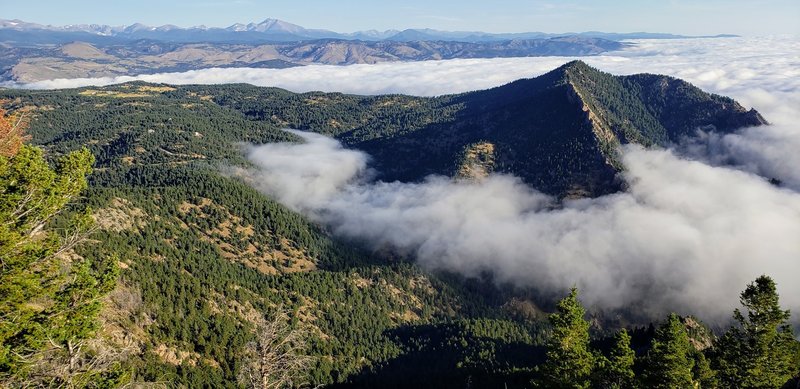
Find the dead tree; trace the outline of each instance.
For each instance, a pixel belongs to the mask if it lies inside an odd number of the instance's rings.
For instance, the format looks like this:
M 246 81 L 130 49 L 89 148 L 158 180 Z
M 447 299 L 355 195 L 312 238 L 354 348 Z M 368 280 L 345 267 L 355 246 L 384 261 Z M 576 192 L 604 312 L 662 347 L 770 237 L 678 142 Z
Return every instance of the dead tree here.
M 269 320 L 262 318 L 258 321 L 256 339 L 248 344 L 246 348 L 247 358 L 240 371 L 239 378 L 241 383 L 251 388 L 260 389 L 273 389 L 297 387 L 304 386 L 307 371 L 315 358 L 305 355 L 307 348 L 307 332 L 301 328 L 293 326 L 289 315 L 284 309 L 278 309 L 277 313 Z

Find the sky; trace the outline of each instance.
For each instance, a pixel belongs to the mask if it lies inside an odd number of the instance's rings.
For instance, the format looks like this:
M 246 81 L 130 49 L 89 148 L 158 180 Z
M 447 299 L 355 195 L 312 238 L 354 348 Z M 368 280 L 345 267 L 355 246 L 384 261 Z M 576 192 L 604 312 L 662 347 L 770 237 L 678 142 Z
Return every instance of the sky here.
M 140 0 L 136 1 L 62 0 L 18 1 L 0 0 L 0 19 L 20 19 L 25 21 L 56 25 L 91 23 L 117 25 L 139 22 L 150 25 L 172 24 L 184 27 L 199 25 L 225 27 L 238 22 L 256 22 L 269 18 L 277 18 L 309 28 L 319 28 L 342 32 L 375 29 L 433 28 L 438 29 L 495 32 L 520 32 L 539 31 L 553 33 L 584 31 L 629 32 L 645 31 L 693 35 L 709 35 L 725 33 L 753 36 L 784 34 L 800 35 L 800 1 L 793 0 L 498 0 L 490 2 L 483 0 L 405 0 L 401 1 L 347 0 L 336 1 L 322 0 L 228 0 Z

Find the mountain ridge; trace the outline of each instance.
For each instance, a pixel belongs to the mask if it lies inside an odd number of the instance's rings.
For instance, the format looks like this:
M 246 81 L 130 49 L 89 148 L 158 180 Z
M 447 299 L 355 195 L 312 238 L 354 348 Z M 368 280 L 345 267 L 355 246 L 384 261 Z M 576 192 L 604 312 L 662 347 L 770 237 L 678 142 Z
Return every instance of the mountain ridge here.
M 634 38 L 686 38 L 682 36 L 666 34 L 634 33 L 630 34 L 592 32 L 555 34 L 537 32 L 523 33 L 487 33 L 476 31 L 443 31 L 431 29 L 371 30 L 344 34 L 322 29 L 310 29 L 277 19 L 269 18 L 257 23 L 237 23 L 224 28 L 197 26 L 184 28 L 169 24 L 155 27 L 137 23 L 126 26 L 87 24 L 54 26 L 0 19 L 0 80 L 24 83 L 55 79 L 109 77 L 185 71 L 217 67 L 239 67 L 276 68 L 312 64 L 343 65 L 376 63 L 394 61 L 414 61 L 471 58 L 493 58 L 543 56 L 591 56 L 622 49 L 634 43 L 622 41 Z M 71 55 L 63 47 L 76 44 L 91 45 L 96 55 L 89 58 Z
M 308 93 L 299 96 L 327 101 L 328 106 L 317 104 L 312 108 L 302 105 L 302 99 L 288 100 L 279 105 L 268 105 L 283 93 L 253 89 L 264 102 L 239 100 L 237 96 L 218 96 L 219 103 L 241 111 L 254 119 L 335 136 L 348 146 L 368 151 L 382 180 L 418 181 L 430 174 L 460 176 L 470 163 L 464 156 L 482 156 L 492 161 L 489 171 L 514 174 L 536 189 L 561 197 L 597 196 L 620 190 L 618 175 L 623 169 L 618 153 L 619 144 L 635 143 L 648 147 L 665 147 L 695 133 L 698 128 L 712 129 L 725 133 L 742 127 L 768 124 L 755 109 L 748 110 L 729 98 L 707 93 L 684 81 L 667 76 L 653 75 L 616 76 L 597 70 L 580 61 L 573 61 L 535 78 L 523 79 L 490 89 L 434 98 L 396 97 L 394 125 L 385 125 L 385 112 L 364 110 L 359 105 L 369 104 L 370 99 L 337 94 Z M 425 106 L 425 114 L 418 114 L 406 106 Z
M 268 18 L 260 22 L 236 23 L 226 27 L 209 27 L 203 26 L 179 27 L 174 25 L 150 26 L 140 23 L 136 23 L 126 26 L 114 26 L 98 24 L 83 24 L 60 26 L 44 25 L 15 19 L 11 20 L 0 19 L 0 29 L 31 30 L 44 30 L 54 32 L 81 32 L 113 37 L 120 37 L 130 39 L 156 39 L 181 42 L 200 41 L 221 41 L 234 38 L 227 33 L 260 33 L 264 35 L 262 39 L 270 37 L 276 40 L 290 41 L 316 39 L 372 40 L 391 40 L 404 42 L 421 40 L 475 42 L 497 41 L 517 39 L 534 39 L 549 38 L 573 35 L 613 40 L 634 39 L 664 39 L 714 37 L 731 37 L 736 35 L 724 34 L 712 36 L 690 36 L 661 33 L 633 32 L 629 33 L 609 33 L 596 31 L 552 33 L 539 32 L 493 33 L 478 31 L 447 31 L 428 28 L 411 28 L 400 30 L 370 30 L 342 33 L 323 29 L 307 28 L 275 18 Z
M 474 43 L 450 42 L 355 41 L 330 39 L 281 43 L 247 44 L 184 44 L 145 40 L 107 46 L 83 41 L 72 41 L 57 45 L 44 45 L 35 48 L 13 47 L 0 47 L 0 78 L 24 83 L 56 78 L 101 77 L 183 71 L 214 67 L 283 67 L 313 64 L 342 65 L 357 64 L 372 64 L 381 62 L 435 60 L 462 58 L 484 58 L 559 55 L 595 55 L 625 47 L 623 43 L 596 38 L 579 38 L 564 37 L 556 38 Z M 78 47 L 95 54 L 89 56 L 67 48 Z

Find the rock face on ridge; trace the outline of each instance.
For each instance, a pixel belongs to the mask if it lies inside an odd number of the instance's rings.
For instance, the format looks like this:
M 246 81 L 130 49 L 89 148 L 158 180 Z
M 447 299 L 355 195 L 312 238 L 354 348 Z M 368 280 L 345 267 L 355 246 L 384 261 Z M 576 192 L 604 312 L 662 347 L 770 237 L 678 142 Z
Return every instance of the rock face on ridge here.
M 372 156 L 384 179 L 416 180 L 429 173 L 456 175 L 475 153 L 475 145 L 491 144 L 491 170 L 515 174 L 537 189 L 560 196 L 595 196 L 619 190 L 615 175 L 623 168 L 616 152 L 620 144 L 635 143 L 647 146 L 665 146 L 695 134 L 698 128 L 726 133 L 742 127 L 768 124 L 755 109 L 748 110 L 730 98 L 707 93 L 685 81 L 667 76 L 647 74 L 616 76 L 595 69 L 580 61 L 573 61 L 537 78 L 520 80 L 493 89 L 440 98 L 448 101 L 443 105 L 460 107 L 451 119 L 431 124 L 403 134 L 379 134 L 366 141 L 359 141 L 358 131 L 344 134 L 343 139 L 354 147 L 366 149 Z

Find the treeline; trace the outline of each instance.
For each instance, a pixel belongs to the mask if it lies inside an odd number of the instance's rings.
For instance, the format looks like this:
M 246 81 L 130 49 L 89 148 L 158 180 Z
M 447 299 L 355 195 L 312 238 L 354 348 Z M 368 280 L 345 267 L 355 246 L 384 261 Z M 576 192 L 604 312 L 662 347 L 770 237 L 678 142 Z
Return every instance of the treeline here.
M 584 318 L 585 312 L 578 299 L 578 290 L 573 288 L 570 294 L 558 303 L 557 310 L 549 318 L 553 332 L 547 343 L 546 362 L 536 368 L 536 377 L 531 383 L 536 387 L 561 388 L 780 388 L 797 381 L 800 373 L 800 343 L 795 338 L 789 319 L 789 311 L 780 307 L 774 281 L 766 276 L 760 276 L 741 293 L 740 300 L 746 312 L 735 310 L 733 317 L 735 324 L 704 350 L 692 344 L 685 322 L 677 314 L 670 314 L 656 330 L 648 350 L 638 357 L 631 347 L 631 337 L 624 328 L 614 336 L 612 346 L 604 353 L 590 347 L 589 324 Z

